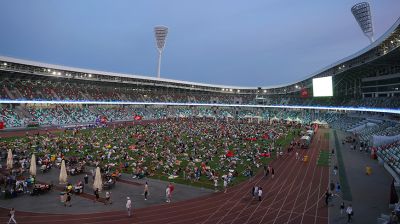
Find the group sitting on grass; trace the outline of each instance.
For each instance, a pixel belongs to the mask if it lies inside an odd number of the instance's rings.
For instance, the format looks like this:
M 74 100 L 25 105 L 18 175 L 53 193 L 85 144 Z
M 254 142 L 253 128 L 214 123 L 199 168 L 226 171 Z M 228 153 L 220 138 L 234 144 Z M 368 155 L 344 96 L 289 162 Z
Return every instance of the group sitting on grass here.
M 34 152 L 38 163 L 51 167 L 55 166 L 65 159 L 69 174 L 77 174 L 83 171 L 85 166 L 94 167 L 100 167 L 105 179 L 115 181 L 122 172 L 131 174 L 135 178 L 149 177 L 213 188 L 216 180 L 227 179 L 229 183 L 236 183 L 252 175 L 260 167 L 268 163 L 274 152 L 290 145 L 305 127 L 298 123 L 278 121 L 272 122 L 249 123 L 245 121 L 229 120 L 217 120 L 205 118 L 182 118 L 180 119 L 171 119 L 139 125 L 129 126 L 120 126 L 113 128 L 102 128 L 83 130 L 66 131 L 59 133 L 36 134 L 18 138 L 4 139 L 1 148 L 5 151 L 11 148 L 16 156 L 30 158 L 30 154 Z

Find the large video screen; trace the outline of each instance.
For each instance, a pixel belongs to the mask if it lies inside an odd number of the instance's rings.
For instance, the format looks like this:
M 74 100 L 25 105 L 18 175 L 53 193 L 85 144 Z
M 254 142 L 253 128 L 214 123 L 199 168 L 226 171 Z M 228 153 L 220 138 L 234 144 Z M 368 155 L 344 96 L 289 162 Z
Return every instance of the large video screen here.
M 327 76 L 329 77 L 316 78 L 312 80 L 313 84 L 313 96 L 316 97 L 326 97 L 333 96 L 333 91 L 332 76 Z

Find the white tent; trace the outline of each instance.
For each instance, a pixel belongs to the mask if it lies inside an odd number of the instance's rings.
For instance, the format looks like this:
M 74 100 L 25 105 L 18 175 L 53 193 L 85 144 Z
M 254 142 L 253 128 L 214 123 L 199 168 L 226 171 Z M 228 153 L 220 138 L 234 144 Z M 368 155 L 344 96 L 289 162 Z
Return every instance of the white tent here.
M 68 179 L 66 169 L 65 162 L 66 161 L 62 160 L 60 174 L 59 179 L 59 183 L 62 184 L 66 184 L 67 182 L 67 177 Z
M 270 120 L 274 120 L 279 121 L 280 119 L 275 116 Z
M 37 169 L 36 164 L 36 159 L 35 154 L 32 154 L 30 165 L 30 167 L 29 171 L 32 176 L 36 176 Z
M 321 124 L 321 123 L 317 118 L 316 120 L 311 123 L 315 124 Z
M 320 124 L 321 125 L 325 127 L 329 127 L 329 124 L 324 120 L 322 120 Z
M 302 120 L 301 119 L 297 117 L 295 120 L 296 122 L 301 123 L 302 123 Z
M 100 169 L 98 166 L 96 169 L 95 178 L 93 186 L 93 189 L 99 189 L 100 192 L 102 189 L 103 184 L 102 180 L 101 171 L 100 173 Z
M 7 159 L 7 169 L 12 169 L 13 167 L 13 157 L 11 149 L 9 149 Z

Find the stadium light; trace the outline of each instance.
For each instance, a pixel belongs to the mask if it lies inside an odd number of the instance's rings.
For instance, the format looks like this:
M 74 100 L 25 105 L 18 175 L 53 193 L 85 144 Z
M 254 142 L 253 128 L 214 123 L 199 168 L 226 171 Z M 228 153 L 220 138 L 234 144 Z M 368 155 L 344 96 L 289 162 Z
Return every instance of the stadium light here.
M 165 41 L 168 33 L 168 28 L 164 26 L 156 26 L 154 29 L 156 40 L 157 45 L 157 49 L 159 53 L 158 58 L 157 77 L 158 78 L 160 78 L 161 57 L 165 45 Z
M 373 39 L 374 34 L 373 30 L 372 19 L 370 8 L 370 6 L 368 2 L 362 2 L 355 5 L 351 8 L 351 11 L 353 15 L 358 23 L 365 36 L 367 36 L 370 41 L 370 43 L 374 42 L 374 37 Z

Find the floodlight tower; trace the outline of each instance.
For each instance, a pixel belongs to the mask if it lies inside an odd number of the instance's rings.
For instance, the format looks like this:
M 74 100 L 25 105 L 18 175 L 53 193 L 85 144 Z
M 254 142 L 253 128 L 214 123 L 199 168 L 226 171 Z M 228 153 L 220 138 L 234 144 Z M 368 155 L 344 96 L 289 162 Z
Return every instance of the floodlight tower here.
M 355 5 L 351 8 L 352 13 L 359 25 L 363 32 L 365 36 L 367 36 L 371 43 L 374 41 L 373 35 L 374 36 L 373 30 L 372 19 L 370 8 L 370 6 L 368 2 L 362 2 Z
M 160 78 L 160 74 L 161 60 L 162 53 L 165 45 L 165 41 L 168 33 L 168 27 L 162 26 L 155 26 L 154 29 L 157 45 L 157 49 L 159 53 L 158 58 L 157 77 L 158 78 Z

